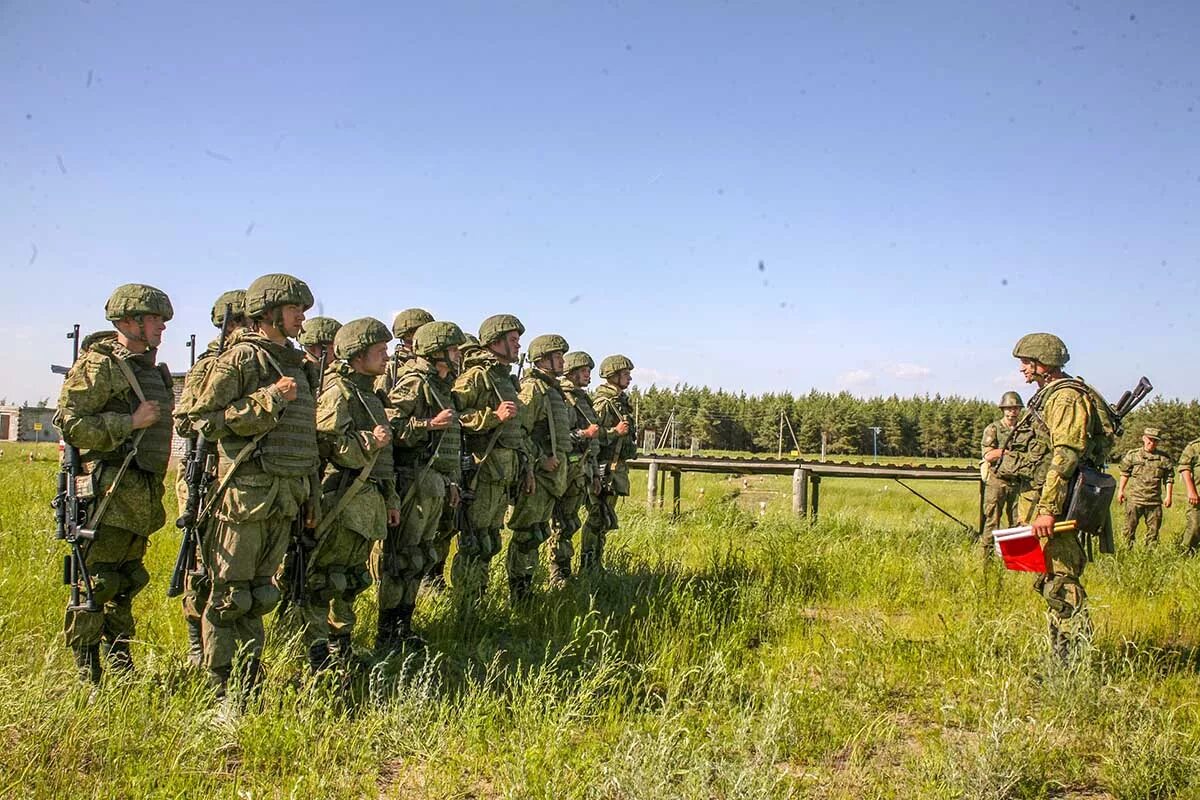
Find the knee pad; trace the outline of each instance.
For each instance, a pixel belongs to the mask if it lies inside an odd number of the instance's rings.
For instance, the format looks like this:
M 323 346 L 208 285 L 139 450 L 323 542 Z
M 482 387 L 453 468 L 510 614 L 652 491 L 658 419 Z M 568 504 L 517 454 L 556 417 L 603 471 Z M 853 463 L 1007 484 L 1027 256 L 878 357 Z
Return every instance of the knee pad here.
M 248 613 L 254 616 L 264 616 L 277 606 L 281 598 L 279 589 L 270 578 L 256 583 L 250 587 L 251 603 Z
M 253 602 L 253 597 L 249 582 L 236 582 L 225 585 L 219 596 L 213 598 L 208 607 L 219 623 L 229 623 L 244 616 L 249 612 Z
M 127 564 L 124 569 L 125 579 L 125 585 L 122 593 L 131 597 L 137 594 L 149 584 L 150 580 L 150 576 L 142 561 L 138 560 Z
M 101 606 L 117 597 L 122 591 L 125 585 L 125 577 L 117 565 L 109 563 L 93 565 L 91 572 L 93 595 L 96 603 Z
M 343 598 L 347 600 L 351 600 L 372 585 L 373 580 L 368 569 L 362 567 L 346 574 L 347 586 L 343 594 Z

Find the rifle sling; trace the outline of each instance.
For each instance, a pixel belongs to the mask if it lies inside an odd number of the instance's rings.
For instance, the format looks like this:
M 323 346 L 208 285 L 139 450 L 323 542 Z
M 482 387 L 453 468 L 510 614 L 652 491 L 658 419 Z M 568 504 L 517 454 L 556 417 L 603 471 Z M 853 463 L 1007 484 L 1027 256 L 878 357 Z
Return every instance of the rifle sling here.
M 94 530 L 101 522 L 107 510 L 110 501 L 138 451 L 138 447 L 146 429 L 144 428 L 137 431 L 134 435 L 129 449 L 120 465 L 115 479 L 103 497 L 88 521 L 88 527 Z M 136 378 L 123 358 L 115 358 L 114 360 L 140 403 L 147 401 Z

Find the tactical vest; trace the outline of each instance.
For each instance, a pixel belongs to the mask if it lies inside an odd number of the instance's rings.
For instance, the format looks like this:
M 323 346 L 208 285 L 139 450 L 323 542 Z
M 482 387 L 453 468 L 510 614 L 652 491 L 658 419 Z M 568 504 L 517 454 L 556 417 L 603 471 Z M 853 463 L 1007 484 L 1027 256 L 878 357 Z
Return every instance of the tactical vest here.
M 575 386 L 569 379 L 563 378 L 560 382 L 564 397 L 570 409 L 572 418 L 570 424 L 572 430 L 583 430 L 594 424 L 599 425 L 599 420 L 586 390 Z M 601 447 L 597 438 L 587 439 L 580 437 L 574 447 L 574 452 L 584 459 L 595 460 Z
M 620 421 L 625 421 L 630 428 L 627 436 L 618 438 L 612 442 L 601 445 L 600 458 L 608 462 L 622 462 L 637 457 L 637 433 L 631 408 L 626 394 L 607 384 L 603 384 L 596 391 L 593 404 L 599 416 L 604 413 L 599 409 L 609 405 Z
M 302 352 L 290 347 L 272 346 L 268 347 L 258 342 L 246 340 L 255 350 L 261 364 L 265 365 L 264 374 L 280 373 L 296 381 L 296 399 L 288 402 L 276 426 L 266 433 L 258 443 L 257 458 L 266 474 L 282 477 L 298 477 L 311 475 L 318 469 L 319 459 L 316 440 L 315 399 Z
M 571 414 L 556 378 L 534 368 L 522 381 L 536 383 L 535 393 L 540 390 L 541 397 L 539 401 L 541 408 L 533 409 L 537 418 L 530 435 L 544 453 L 552 453 L 563 461 L 567 460 L 572 448 L 570 443 L 571 425 Z
M 462 441 L 461 424 L 456 414 L 448 427 L 440 430 L 424 430 L 423 444 L 411 447 L 396 447 L 400 460 L 407 466 L 420 466 L 427 462 L 433 470 L 444 475 L 455 475 L 460 468 Z M 444 409 L 454 410 L 450 386 L 442 382 L 436 375 L 421 367 L 419 360 L 409 361 L 409 368 L 398 377 L 397 383 L 415 382 L 423 404 L 419 414 L 431 418 Z
M 509 367 L 496 360 L 489 360 L 471 366 L 464 375 L 476 369 L 483 373 L 482 377 L 487 384 L 496 403 L 488 406 L 494 408 L 501 400 L 513 402 L 520 406 L 521 402 Z M 500 431 L 496 446 L 507 449 L 520 450 L 524 448 L 524 439 L 519 415 L 499 424 Z M 480 453 L 487 447 L 487 443 L 494 434 L 494 429 L 488 431 L 468 434 L 466 438 L 469 447 L 474 451 Z M 462 409 L 467 412 L 472 409 Z
M 139 468 L 145 471 L 160 474 L 166 473 L 171 453 L 173 426 L 170 412 L 174 399 L 169 372 L 164 364 L 154 365 L 152 355 L 134 356 L 124 360 L 131 370 L 145 399 L 157 403 L 162 413 L 153 425 L 143 430 L 134 461 Z M 135 395 L 134 406 L 139 402 Z
M 1080 379 L 1071 377 L 1054 381 L 1041 388 L 1030 400 L 1025 411 L 1011 432 L 1003 455 L 996 469 L 997 476 L 1005 480 L 1017 480 L 1027 482 L 1030 489 L 1040 489 L 1044 484 L 1049 467 L 1052 444 L 1050 433 L 1042 412 L 1050 396 L 1060 390 L 1070 387 L 1081 393 L 1089 407 L 1089 419 L 1085 451 L 1081 456 L 1081 464 L 1098 469 L 1102 468 L 1113 439 L 1111 429 L 1115 424 L 1104 415 L 1108 405 L 1095 390 Z
M 334 386 L 327 388 L 340 392 L 347 399 L 349 412 L 355 431 L 373 431 L 378 424 L 390 428 L 383 401 L 374 389 L 375 380 L 372 376 L 358 374 L 343 362 L 337 362 L 327 374 L 331 375 Z M 391 480 L 394 476 L 394 465 L 391 447 L 384 447 L 379 452 L 370 473 L 371 479 L 378 481 Z

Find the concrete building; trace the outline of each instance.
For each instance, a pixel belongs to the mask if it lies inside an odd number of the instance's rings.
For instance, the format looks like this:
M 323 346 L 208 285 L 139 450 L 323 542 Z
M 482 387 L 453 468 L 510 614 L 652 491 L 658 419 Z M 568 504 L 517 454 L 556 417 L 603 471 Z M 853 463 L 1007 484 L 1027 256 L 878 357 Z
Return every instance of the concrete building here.
M 56 442 L 60 437 L 60 431 L 53 425 L 54 407 L 0 405 L 0 441 L 43 442 Z

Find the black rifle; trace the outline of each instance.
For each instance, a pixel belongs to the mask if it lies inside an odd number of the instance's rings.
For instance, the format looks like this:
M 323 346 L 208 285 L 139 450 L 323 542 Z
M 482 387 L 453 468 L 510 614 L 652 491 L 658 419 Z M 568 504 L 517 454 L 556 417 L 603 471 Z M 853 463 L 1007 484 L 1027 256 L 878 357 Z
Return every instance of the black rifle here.
M 217 458 L 215 449 L 202 434 L 188 438 L 185 447 L 185 465 L 184 478 L 187 491 L 185 505 L 175 524 L 182 532 L 180 547 L 167 591 L 167 597 L 179 597 L 184 591 L 186 575 L 191 574 L 195 576 L 199 567 L 197 556 L 204 521 L 199 518 L 200 512 L 204 507 L 217 473 Z M 232 307 L 228 303 L 225 307 L 216 357 L 220 356 L 225 350 L 228 329 L 232 314 Z M 191 351 L 191 367 L 195 365 L 195 335 L 193 334 L 189 344 Z
M 85 528 L 88 509 L 88 499 L 79 497 L 79 479 L 85 475 L 79 449 L 66 441 L 57 484 L 57 493 L 52 505 L 55 511 L 56 523 L 56 539 L 66 541 L 71 549 L 71 553 L 63 558 L 63 581 L 71 588 L 69 610 L 95 612 L 99 610 L 99 605 L 95 602 L 91 577 L 86 564 L 86 555 L 83 543 L 94 539 L 94 532 Z M 78 360 L 80 341 L 80 327 L 77 323 L 67 337 L 73 341 L 72 366 Z
M 464 438 L 460 458 L 461 471 L 462 473 L 459 488 L 459 504 L 454 510 L 454 527 L 460 535 L 459 549 L 477 550 L 479 543 L 475 532 L 469 518 L 469 507 L 476 497 L 474 489 L 476 466 L 473 455 L 466 447 Z
M 1120 424 L 1127 415 L 1155 388 L 1146 377 L 1142 376 L 1134 389 L 1126 391 L 1111 409 L 1118 423 L 1116 434 L 1119 435 L 1122 431 Z
M 279 609 L 281 615 L 289 605 L 298 607 L 304 603 L 306 594 L 306 579 L 309 555 L 316 546 L 315 528 L 309 526 L 310 508 L 320 507 L 322 488 L 321 475 L 325 469 L 320 466 L 309 500 L 301 510 L 293 525 L 291 536 L 280 574 L 280 581 L 286 590 Z M 319 365 L 319 375 L 314 393 L 314 405 L 320 398 L 329 352 L 333 344 L 327 344 L 323 347 Z
M 615 530 L 618 526 L 614 510 L 608 505 L 607 498 L 613 495 L 612 485 L 611 466 L 607 463 L 599 465 L 599 475 L 600 491 L 597 497 L 596 507 L 600 515 L 603 531 Z

